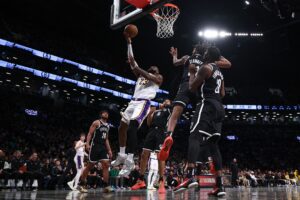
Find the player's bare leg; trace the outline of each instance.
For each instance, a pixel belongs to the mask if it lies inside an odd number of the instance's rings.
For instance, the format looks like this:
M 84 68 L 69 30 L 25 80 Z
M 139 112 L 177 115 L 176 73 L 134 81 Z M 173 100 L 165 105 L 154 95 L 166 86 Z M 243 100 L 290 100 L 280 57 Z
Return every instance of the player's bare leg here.
M 109 160 L 101 160 L 102 167 L 102 171 L 103 181 L 104 188 L 103 192 L 107 193 L 115 191 L 109 186 L 109 168 L 110 164 Z
M 171 147 L 173 143 L 172 135 L 175 129 L 177 122 L 181 115 L 184 109 L 185 108 L 181 105 L 175 105 L 173 108 L 173 110 L 170 118 L 168 122 L 167 134 L 168 136 L 164 141 L 162 148 L 159 153 L 158 155 L 158 159 L 162 161 L 164 161 L 168 158 Z
M 168 132 L 172 132 L 173 133 L 175 129 L 177 122 L 181 115 L 184 109 L 184 107 L 180 105 L 175 105 L 173 108 L 173 110 L 170 118 L 168 122 L 168 126 L 167 130 Z
M 87 180 L 87 178 L 89 171 L 93 168 L 95 164 L 90 162 L 89 162 L 85 168 L 84 169 L 80 177 L 80 184 L 77 189 L 81 192 L 83 193 L 87 193 L 88 192 L 86 188 L 85 188 Z
M 166 193 L 165 186 L 164 177 L 165 165 L 165 161 L 160 161 L 159 159 L 158 163 L 159 171 L 159 177 L 160 175 L 159 182 L 159 193 L 164 194 L 162 193 Z
M 151 151 L 143 149 L 143 151 L 141 155 L 140 166 L 140 176 L 138 180 L 137 179 L 137 183 L 130 189 L 135 190 L 142 189 L 146 187 L 146 185 L 145 181 L 144 176 L 147 166 L 147 165 Z
M 148 160 L 150 155 L 150 151 L 148 150 L 146 150 L 144 149 L 141 156 L 140 165 L 140 172 L 143 176 L 144 175 L 147 167 Z

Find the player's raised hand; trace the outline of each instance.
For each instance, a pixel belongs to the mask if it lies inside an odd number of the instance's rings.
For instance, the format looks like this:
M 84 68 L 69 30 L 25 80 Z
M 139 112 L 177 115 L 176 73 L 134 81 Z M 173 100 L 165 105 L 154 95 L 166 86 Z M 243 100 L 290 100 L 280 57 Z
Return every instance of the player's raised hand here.
M 178 48 L 172 47 L 171 47 L 169 52 L 172 56 L 176 56 L 177 58 L 177 52 L 178 54 L 177 49 Z
M 124 31 L 123 34 L 125 38 L 125 39 L 129 45 L 132 41 L 128 33 Z

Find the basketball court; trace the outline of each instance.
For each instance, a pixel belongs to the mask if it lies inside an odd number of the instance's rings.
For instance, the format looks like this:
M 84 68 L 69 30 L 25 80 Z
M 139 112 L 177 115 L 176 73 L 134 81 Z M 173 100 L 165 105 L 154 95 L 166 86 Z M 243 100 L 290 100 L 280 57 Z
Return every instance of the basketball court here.
M 7 191 L 8 192 L 2 191 L 0 193 L 0 199 L 7 200 L 17 199 L 28 200 L 38 199 L 41 200 L 50 200 L 54 199 L 63 200 L 95 200 L 99 199 L 124 200 L 169 200 L 173 199 L 178 200 L 202 199 L 200 200 L 213 199 L 244 200 L 300 200 L 300 187 L 276 187 L 274 188 L 230 188 L 226 189 L 227 194 L 226 197 L 220 198 L 212 197 L 208 197 L 207 194 L 211 189 L 201 189 L 200 193 L 192 190 L 183 192 L 184 193 L 176 194 L 169 190 L 166 194 L 159 194 L 155 191 L 148 191 L 144 190 L 138 191 L 117 191 L 116 193 L 106 194 L 99 190 L 90 190 L 89 193 L 83 194 L 78 192 L 68 191 L 53 191 L 23 192 L 17 191 L 13 192 Z
M 262 120 L 261 125 L 265 123 L 271 126 L 271 120 L 273 120 L 277 126 L 281 122 L 283 123 L 285 118 L 286 120 L 290 119 L 291 123 L 299 123 L 292 128 L 299 127 L 300 119 L 300 111 L 299 101 L 297 105 L 291 104 L 291 105 L 280 105 L 281 102 L 273 105 L 259 103 L 252 103 L 251 100 L 259 98 L 250 96 L 247 100 L 247 88 L 244 90 L 244 93 L 241 94 L 246 96 L 241 98 L 242 100 L 246 99 L 245 104 L 232 104 L 240 101 L 234 99 L 237 95 L 237 90 L 231 85 L 239 85 L 239 81 L 243 82 L 245 86 L 251 85 L 252 88 L 255 85 L 255 79 L 253 83 L 253 77 L 258 79 L 267 79 L 260 74 L 269 74 L 271 70 L 269 68 L 262 72 L 258 70 L 261 70 L 261 65 L 259 69 L 255 69 L 252 71 L 252 67 L 245 70 L 242 65 L 245 63 L 248 64 L 247 61 L 253 58 L 254 61 L 251 62 L 255 64 L 260 62 L 258 59 L 265 59 L 265 58 L 259 57 L 261 54 L 270 53 L 268 59 L 272 60 L 280 55 L 272 52 L 273 51 L 273 44 L 270 45 L 270 49 L 267 50 L 260 45 L 265 36 L 278 30 L 276 28 L 272 29 L 268 27 L 268 31 L 261 30 L 259 22 L 252 23 L 252 27 L 247 30 L 243 22 L 237 23 L 242 24 L 239 28 L 241 29 L 230 30 L 232 27 L 229 26 L 226 28 L 227 24 L 223 24 L 217 20 L 224 15 L 215 14 L 213 17 L 207 21 L 214 22 L 215 19 L 216 23 L 220 28 L 205 26 L 210 23 L 203 22 L 203 26 L 197 19 L 188 18 L 192 20 L 185 21 L 181 18 L 183 14 L 187 17 L 189 10 L 180 7 L 184 3 L 189 4 L 189 0 L 99 0 L 99 1 L 111 1 L 110 14 L 101 19 L 102 24 L 97 27 L 98 32 L 93 33 L 93 37 L 96 35 L 102 40 L 95 39 L 98 45 L 106 42 L 105 39 L 108 38 L 107 41 L 108 44 L 103 45 L 103 52 L 94 55 L 100 55 L 105 57 L 105 61 L 114 63 L 122 63 L 124 68 L 127 67 L 125 70 L 118 66 L 113 69 L 107 70 L 107 68 L 114 68 L 103 61 L 103 66 L 105 65 L 105 70 L 98 66 L 102 66 L 102 62 L 99 62 L 92 58 L 87 58 L 86 63 L 93 63 L 96 66 L 88 65 L 83 62 L 81 63 L 73 57 L 76 62 L 61 56 L 65 54 L 56 54 L 55 50 L 52 49 L 48 52 L 47 50 L 42 51 L 43 48 L 35 47 L 29 43 L 25 45 L 22 39 L 21 35 L 15 34 L 13 31 L 8 31 L 13 33 L 14 37 L 0 38 L 0 47 L 4 49 L 0 62 L 0 70 L 3 70 L 3 77 L 8 77 L 7 80 L 1 81 L 1 85 L 4 82 L 6 85 L 4 86 L 8 88 L 7 85 L 11 84 L 15 93 L 15 90 L 24 87 L 21 92 L 24 92 L 25 95 L 25 89 L 34 88 L 30 84 L 33 78 L 38 79 L 35 83 L 41 84 L 43 86 L 36 87 L 46 99 L 46 95 L 58 101 L 57 105 L 63 107 L 63 101 L 72 102 L 73 94 L 78 99 L 74 100 L 75 103 L 82 103 L 84 106 L 92 106 L 90 108 L 96 110 L 100 108 L 108 108 L 109 112 L 104 109 L 109 117 L 112 114 L 114 122 L 105 121 L 105 126 L 107 126 L 107 133 L 105 132 L 105 136 L 100 138 L 105 139 L 105 148 L 103 144 L 103 151 L 104 156 L 101 159 L 95 159 L 95 163 L 100 160 L 105 160 L 107 162 L 107 165 L 102 164 L 101 167 L 93 172 L 97 175 L 88 174 L 88 171 L 85 178 L 78 176 L 77 184 L 80 183 L 73 188 L 69 185 L 70 189 L 67 186 L 66 177 L 74 175 L 74 172 L 64 176 L 65 180 L 61 178 L 61 174 L 52 174 L 52 172 L 47 175 L 51 179 L 57 178 L 53 186 L 42 188 L 35 191 L 40 185 L 35 185 L 33 190 L 33 184 L 29 185 L 22 180 L 22 186 L 18 186 L 17 178 L 21 180 L 19 177 L 10 177 L 13 173 L 10 172 L 6 174 L 6 177 L 2 179 L 1 186 L 3 186 L 3 189 L 0 188 L 0 200 L 48 200 L 58 199 L 58 200 L 96 200 L 97 199 L 112 199 L 112 200 L 171 200 L 171 199 L 179 200 L 194 200 L 195 199 L 228 199 L 228 200 L 300 200 L 300 180 L 298 180 L 298 171 L 294 173 L 293 171 L 297 166 L 295 165 L 290 168 L 286 167 L 286 171 L 278 169 L 284 176 L 277 177 L 274 174 L 267 180 L 266 176 L 262 175 L 263 170 L 268 171 L 266 165 L 264 165 L 264 169 L 260 171 L 259 168 L 252 167 L 260 173 L 256 173 L 257 176 L 260 175 L 259 180 L 264 182 L 264 184 L 258 185 L 257 178 L 251 179 L 254 172 L 250 171 L 251 169 L 247 168 L 247 162 L 242 163 L 245 170 L 248 170 L 241 173 L 242 170 L 238 171 L 238 166 L 236 164 L 236 178 L 233 178 L 229 172 L 232 169 L 228 166 L 232 166 L 232 159 L 236 152 L 232 152 L 227 149 L 222 149 L 221 154 L 225 154 L 227 169 L 222 168 L 222 159 L 219 158 L 221 169 L 215 170 L 215 164 L 211 157 L 212 155 L 206 156 L 207 161 L 188 163 L 187 155 L 177 163 L 179 165 L 174 167 L 171 160 L 167 169 L 163 168 L 164 175 L 157 175 L 157 171 L 162 170 L 157 166 L 155 177 L 152 178 L 157 181 L 159 186 L 163 188 L 167 188 L 165 193 L 158 192 L 156 189 L 149 187 L 149 183 L 147 183 L 148 190 L 146 190 L 146 184 L 142 187 L 135 190 L 132 185 L 136 185 L 138 181 L 146 182 L 145 175 L 149 171 L 150 167 L 148 166 L 148 170 L 146 169 L 146 173 L 139 172 L 140 163 L 137 164 L 141 159 L 137 155 L 132 155 L 132 162 L 130 163 L 132 165 L 125 179 L 130 183 L 126 183 L 126 189 L 120 189 L 117 180 L 123 176 L 118 173 L 125 169 L 129 164 L 125 162 L 125 158 L 122 163 L 116 164 L 116 166 L 110 164 L 112 160 L 117 160 L 117 157 L 122 153 L 117 150 L 123 148 L 124 154 L 126 154 L 124 149 L 126 146 L 128 152 L 128 144 L 126 144 L 125 147 L 120 145 L 119 135 L 116 135 L 121 132 L 118 128 L 124 116 L 122 115 L 129 101 L 146 101 L 148 103 L 142 106 L 139 106 L 142 111 L 134 119 L 127 119 L 127 128 L 130 127 L 130 122 L 140 118 L 142 114 L 146 117 L 138 124 L 135 135 L 150 111 L 151 105 L 156 106 L 156 109 L 163 109 L 160 107 L 163 104 L 164 100 L 171 97 L 167 95 L 172 94 L 174 97 L 176 92 L 174 92 L 177 88 L 173 85 L 176 81 L 174 77 L 182 72 L 169 66 L 175 66 L 174 56 L 177 60 L 177 48 L 173 47 L 173 43 L 178 46 L 180 54 L 183 54 L 181 49 L 184 49 L 187 58 L 184 60 L 184 55 L 181 59 L 185 61 L 181 63 L 181 66 L 187 67 L 187 77 L 193 77 L 189 74 L 194 70 L 194 80 L 188 78 L 186 91 L 191 92 L 191 83 L 200 77 L 198 69 L 205 65 L 213 65 L 216 69 L 210 66 L 212 75 L 209 78 L 222 74 L 222 83 L 220 80 L 212 90 L 205 90 L 210 92 L 213 91 L 218 98 L 218 103 L 220 103 L 220 110 L 226 111 L 226 115 L 224 114 L 224 119 L 229 125 L 233 121 L 233 126 L 229 126 L 231 129 L 227 132 L 232 135 L 226 135 L 227 140 L 224 142 L 233 149 L 235 147 L 243 148 L 243 145 L 235 146 L 234 142 L 238 142 L 239 140 L 243 140 L 242 136 L 241 139 L 237 138 L 241 136 L 236 136 L 238 131 L 243 131 L 243 129 L 235 130 L 234 123 L 238 124 L 239 122 L 243 120 L 251 125 L 254 124 L 256 120 Z M 203 79 L 197 90 L 198 93 L 201 90 L 202 93 L 202 106 L 199 108 L 199 112 L 192 107 L 196 105 L 200 105 L 200 99 L 198 103 L 192 106 L 192 102 L 190 101 L 186 105 L 185 102 L 181 101 L 184 105 L 182 113 L 181 112 L 178 119 L 176 119 L 175 124 L 180 126 L 181 136 L 173 136 L 175 130 L 170 131 L 168 130 L 162 133 L 166 133 L 166 138 L 172 140 L 167 148 L 167 155 L 164 156 L 163 159 L 157 155 L 156 160 L 158 164 L 159 160 L 168 162 L 169 152 L 175 155 L 173 159 L 176 160 L 178 155 L 171 151 L 171 146 L 174 144 L 173 148 L 178 148 L 178 152 L 185 155 L 188 150 L 188 143 L 192 143 L 193 140 L 189 140 L 191 120 L 194 118 L 194 115 L 199 117 L 196 120 L 194 130 L 198 125 L 201 119 L 202 110 L 204 105 L 203 88 L 205 82 L 207 84 L 207 79 Z M 55 164 L 50 167 L 56 167 L 56 161 L 58 164 L 57 171 L 59 171 L 62 166 L 67 168 L 64 164 L 67 165 L 69 161 L 65 161 L 66 149 L 62 149 L 71 144 L 71 138 L 68 138 L 68 141 L 59 141 L 60 146 L 59 149 L 54 147 L 55 144 L 50 147 L 54 150 L 61 150 L 64 153 L 59 152 L 54 156 L 54 152 L 51 158 L 42 158 L 48 161 L 45 166 L 49 167 L 53 159 Z M 134 96 L 135 89 L 134 87 L 141 87 L 139 85 L 145 85 L 148 84 L 149 80 L 155 83 L 156 85 L 152 86 L 153 88 L 157 86 L 155 94 L 153 98 L 136 98 Z M 207 59 L 206 61 L 201 62 L 196 71 L 196 64 L 190 64 L 186 66 L 187 60 L 193 56 L 197 45 L 207 49 L 201 53 L 196 53 L 201 59 Z M 260 3 L 269 10 L 277 7 L 273 6 L 273 3 L 278 1 L 256 1 L 241 0 L 243 7 L 246 10 L 252 3 L 256 6 Z M 233 79 L 228 81 L 232 84 L 225 89 L 223 76 L 217 62 L 224 58 L 230 65 L 228 68 L 223 68 L 226 71 L 224 74 Z M 162 67 L 151 66 L 157 68 L 155 71 L 147 71 L 141 68 L 134 59 L 137 58 L 142 67 L 144 59 L 149 63 L 152 62 L 152 53 L 154 58 L 158 60 L 158 65 Z M 220 137 L 224 140 L 225 136 L 223 135 L 223 139 L 220 132 L 205 132 L 203 128 L 196 133 L 202 133 L 205 137 L 200 139 L 207 142 L 212 136 L 217 136 L 216 143 L 218 143 Z M 278 38 L 279 47 L 274 44 L 275 48 L 281 49 L 279 51 L 286 55 L 288 60 L 291 56 L 286 49 L 288 49 L 288 45 L 283 45 L 282 41 L 288 41 L 288 36 L 292 35 L 290 32 L 286 38 Z M 208 61 L 208 59 L 205 57 L 209 48 L 217 49 L 218 59 Z M 230 56 L 228 60 L 222 55 L 217 47 L 218 41 L 221 47 L 228 47 Z M 232 58 L 234 60 L 242 54 L 239 68 L 231 69 L 231 62 L 229 61 Z M 30 107 L 26 108 L 27 112 L 26 116 L 38 116 L 40 111 Z M 97 189 L 88 189 L 86 194 L 85 191 L 87 185 L 87 177 L 89 176 L 97 180 L 94 185 L 89 185 L 89 188 L 93 187 Z M 116 169 L 116 171 L 119 170 L 115 176 L 107 175 L 104 181 L 103 175 L 101 177 L 100 172 L 103 173 L 103 168 L 108 174 L 109 170 Z M 185 33 L 184 27 L 186 30 L 191 32 L 189 28 L 196 24 L 201 26 L 198 32 L 192 34 L 191 33 Z M 282 97 L 282 91 L 276 88 L 268 88 L 268 92 Z M 20 173 L 20 176 L 27 170 L 27 164 L 22 164 L 17 170 L 13 172 Z M 185 182 L 191 180 L 198 185 L 196 186 L 198 190 L 190 189 L 189 184 L 186 185 Z M 14 82 L 14 78 L 11 71 L 18 70 L 18 74 L 20 82 Z M 145 77 L 161 76 L 161 82 L 158 83 L 152 80 L 150 78 L 146 79 Z M 110 127 L 115 133 L 113 141 L 108 141 L 109 139 L 108 132 L 110 131 Z M 260 43 L 258 46 L 263 49 L 256 52 L 256 46 L 254 45 L 251 47 L 251 40 Z M 87 140 L 83 139 L 80 148 L 82 148 L 82 152 L 85 152 L 88 145 L 85 142 Z M 264 151 L 258 148 L 264 145 L 265 140 L 262 141 L 259 147 L 253 150 L 253 152 L 261 152 L 261 154 L 264 154 Z M 172 177 L 171 184 L 175 182 L 179 184 L 170 186 L 167 183 L 166 176 Z M 245 155 L 238 154 L 241 158 L 247 161 L 251 161 L 246 152 Z M 200 185 L 200 179 L 209 178 L 207 185 Z M 193 46 L 193 52 L 191 56 L 186 53 L 189 45 L 190 50 L 192 50 L 191 45 L 192 43 L 196 44 Z M 226 95 L 229 94 L 229 103 L 226 102 L 226 106 L 222 99 L 224 97 L 226 91 Z M 84 37 L 88 38 L 91 37 L 86 30 L 78 30 L 79 33 L 84 32 L 83 35 L 86 34 Z M 277 181 L 273 188 L 273 179 L 284 181 L 284 184 L 277 184 Z M 173 189 L 182 186 L 184 191 L 175 193 Z M 197 4 L 197 6 L 203 6 L 206 17 L 209 16 L 210 10 L 205 13 L 206 5 Z M 237 182 L 240 181 L 238 175 L 241 176 L 246 180 L 247 184 Z M 281 77 L 280 72 L 273 81 L 277 83 Z M 59 99 L 59 90 L 61 90 L 61 94 L 65 95 L 64 100 Z M 37 184 L 40 180 L 45 181 L 43 178 L 39 177 L 39 180 L 35 176 L 34 180 Z M 106 194 L 100 186 L 111 189 Z M 91 39 L 82 42 L 92 44 L 95 41 Z M 163 142 L 158 149 L 160 148 L 159 154 L 164 149 Z M 99 33 L 103 29 L 106 35 L 102 37 Z M 294 13 L 291 13 L 291 18 L 296 19 L 295 16 L 299 16 Z M 148 27 L 148 21 L 152 29 L 145 30 L 144 27 Z M 222 86 L 224 95 L 220 95 L 220 87 Z M 295 176 L 295 182 L 293 182 L 292 178 L 285 178 L 289 176 Z M 275 15 L 282 17 L 279 9 Z M 291 25 L 281 25 L 280 30 Z M 291 74 L 295 77 L 296 70 L 293 69 Z M 270 156 L 265 160 L 273 159 L 271 150 Z M 172 46 L 173 50 L 176 49 L 176 53 L 168 50 Z M 137 80 L 132 80 L 128 77 L 134 77 L 137 76 Z M 14 184 L 7 184 L 7 180 L 10 180 L 9 182 L 15 181 Z M 227 22 L 237 18 L 226 18 Z M 86 124 L 90 123 L 90 121 L 86 122 L 82 116 L 82 121 Z M 114 149 L 110 147 L 109 142 L 114 144 Z M 272 4 L 272 6 L 269 7 L 266 6 L 266 2 Z M 109 53 L 105 52 L 106 47 L 110 48 Z M 294 149 L 299 148 L 298 143 L 294 145 Z M 134 178 L 131 172 L 135 170 L 136 173 Z M 90 23 L 92 28 L 95 28 L 95 23 Z M 277 158 L 277 162 L 283 165 L 279 158 Z M 285 64 L 285 60 L 282 59 L 280 64 Z M 202 165 L 196 169 L 196 163 Z M 181 34 L 177 34 L 178 29 L 181 29 Z M 22 63 L 23 54 L 26 62 Z M 51 139 L 51 141 L 56 141 L 55 139 L 60 137 L 60 136 Z M 256 156 L 258 165 L 264 161 L 259 163 L 258 158 L 259 156 Z M 6 164 L 7 169 L 11 169 L 9 164 Z M 88 19 L 83 16 L 83 24 L 85 19 L 88 22 Z M 81 168 L 82 166 L 78 167 L 81 169 L 89 169 L 89 167 Z M 103 15 L 92 15 L 95 18 Z M 31 91 L 27 92 L 31 94 L 38 94 Z M 215 124 L 223 123 L 223 119 Z M 135 181 L 135 183 L 131 185 L 131 179 Z M 175 23 L 178 23 L 179 18 L 181 27 Z M 40 64 L 39 61 L 44 64 L 40 65 L 43 67 L 38 68 Z M 133 52 L 137 53 L 135 55 L 139 55 L 135 57 L 133 56 Z M 251 76 L 251 81 L 245 80 Z M 12 154 L 6 157 L 5 159 L 12 157 Z M 95 164 L 90 159 L 89 164 Z M 256 13 L 252 12 L 253 15 L 253 21 Z M 297 140 L 300 141 L 300 136 L 298 134 Z M 233 39 L 227 43 L 223 41 Z M 59 66 L 65 67 L 64 69 L 59 69 Z M 55 124 L 51 127 L 55 131 Z M 61 165 L 59 159 L 65 163 Z M 77 168 L 78 174 L 85 174 L 80 172 Z M 295 48 L 292 43 L 289 47 Z M 116 53 L 120 48 L 123 51 Z M 66 182 L 61 184 L 60 179 Z M 57 19 L 53 20 L 53 24 L 55 24 Z M 77 104 L 72 105 L 72 108 L 76 107 Z M 246 41 L 245 43 L 241 42 L 240 39 Z M 94 48 L 93 51 L 96 51 L 100 49 Z M 266 60 L 264 64 L 269 62 L 266 57 Z M 228 151 L 230 155 L 228 156 L 225 151 Z M 196 170 L 199 170 L 199 174 L 195 173 Z M 142 19 L 142 27 L 139 21 Z M 103 23 L 107 25 L 107 27 L 103 27 Z M 35 131 L 30 131 L 28 127 L 28 132 L 30 133 Z M 93 134 L 96 134 L 96 129 L 93 131 Z M 34 133 L 31 139 L 35 139 Z M 136 145 L 139 138 L 133 138 L 136 139 Z M 46 154 L 47 150 L 43 150 L 44 154 Z M 107 149 L 109 149 L 110 155 L 108 155 Z M 242 51 L 247 52 L 243 54 L 240 53 Z M 141 74 L 147 74 L 148 76 L 143 76 Z M 296 106 L 294 110 L 292 108 L 293 105 Z M 283 144 L 282 146 L 288 146 L 288 144 Z M 276 168 L 272 166 L 268 166 L 269 168 Z M 92 22 L 99 22 L 98 19 Z M 95 135 L 92 140 L 92 147 Z M 30 142 L 27 142 L 26 145 L 30 145 Z M 154 149 L 147 149 L 154 152 Z M 80 6 L 82 2 L 78 0 Z M 299 23 L 299 18 L 295 23 Z M 138 74 L 135 70 L 140 70 Z M 264 18 L 261 19 L 265 24 Z M 10 27 L 8 25 L 7 29 L 10 30 Z M 130 67 L 126 66 L 129 62 Z M 140 83 L 139 78 L 143 79 Z M 163 79 L 166 83 L 162 84 Z M 40 38 L 43 38 L 42 35 L 39 35 Z M 58 155 L 63 154 L 64 155 L 59 157 Z M 92 12 L 93 9 L 88 8 Z M 247 50 L 248 46 L 250 54 Z M 216 71 L 220 73 L 214 74 Z M 281 87 L 277 85 L 273 87 Z M 80 114 L 81 110 L 77 110 Z M 63 143 L 69 142 L 67 145 Z M 277 156 L 281 158 L 285 156 Z M 194 164 L 191 168 L 190 164 Z M 73 186 L 73 182 L 69 180 Z M 272 40 L 267 41 L 272 43 Z M 60 43 L 57 41 L 57 46 Z M 21 73 L 26 73 L 26 76 Z M 64 85 L 67 85 L 67 90 Z M 141 92 L 143 95 L 148 95 Z M 78 150 L 74 147 L 69 147 Z M 11 144 L 12 148 L 15 145 Z M 138 151 L 133 151 L 133 154 Z M 114 62 L 115 60 L 119 60 L 117 62 Z M 117 74 L 119 71 L 121 75 Z M 253 74 L 249 75 L 251 71 Z M 179 79 L 177 81 L 179 86 Z M 48 137 L 43 135 L 41 137 Z M 256 149 L 259 149 L 260 151 L 256 151 Z M 294 155 L 296 160 L 298 158 Z M 195 8 L 194 12 L 198 9 Z M 230 10 L 228 12 L 234 12 Z M 148 36 L 148 38 L 142 36 Z M 161 52 L 164 51 L 164 55 Z M 169 54 L 172 55 L 172 59 Z M 38 62 L 35 62 L 35 58 Z M 54 66 L 53 68 L 48 66 Z M 158 96 L 155 96 L 157 92 Z M 282 114 L 280 112 L 286 112 Z M 87 116 L 89 113 L 85 113 Z M 170 117 L 167 117 L 168 121 Z M 100 120 L 100 124 L 103 122 Z M 168 123 L 165 123 L 167 127 Z M 3 148 L 0 146 L 0 150 Z M 94 169 L 94 166 L 90 167 Z M 288 170 L 292 170 L 288 173 Z M 237 185 L 243 185 L 243 186 L 237 186 Z M 65 37 L 69 36 L 66 34 Z M 178 141 L 179 145 L 176 144 Z M 48 116 L 45 114 L 43 116 Z M 58 116 L 63 116 L 64 114 Z M 282 130 L 287 130 L 284 128 Z M 23 141 L 20 139 L 18 141 Z M 292 159 L 286 158 L 288 160 Z M 192 175 L 189 177 L 187 175 Z M 9 135 L 8 131 L 6 132 Z M 127 42 L 127 46 L 125 44 Z M 135 156 L 135 160 L 133 158 Z

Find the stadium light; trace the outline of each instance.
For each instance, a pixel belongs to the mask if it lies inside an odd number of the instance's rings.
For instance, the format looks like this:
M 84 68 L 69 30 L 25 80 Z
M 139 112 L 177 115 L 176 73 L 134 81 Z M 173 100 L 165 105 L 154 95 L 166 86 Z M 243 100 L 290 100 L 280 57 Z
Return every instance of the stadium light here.
M 219 38 L 224 38 L 232 35 L 231 34 L 231 33 L 221 30 L 221 31 L 214 29 L 207 29 L 203 31 L 199 31 L 198 34 L 199 37 L 203 37 L 207 39 L 211 40 Z
M 246 0 L 245 1 L 245 3 L 247 6 L 250 5 L 250 1 Z

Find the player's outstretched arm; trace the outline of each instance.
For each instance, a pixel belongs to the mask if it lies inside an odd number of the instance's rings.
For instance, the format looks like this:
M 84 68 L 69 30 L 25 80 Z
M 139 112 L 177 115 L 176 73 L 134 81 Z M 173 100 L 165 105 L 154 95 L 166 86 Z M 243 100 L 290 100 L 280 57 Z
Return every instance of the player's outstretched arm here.
M 97 127 L 99 126 L 99 121 L 97 120 L 93 122 L 89 129 L 88 136 L 87 134 L 86 149 L 89 150 L 90 148 L 90 143 L 93 136 Z
M 178 52 L 177 48 L 173 47 L 171 47 L 169 53 L 172 55 L 173 63 L 174 66 L 179 66 L 184 65 L 184 64 L 189 57 L 190 56 L 186 56 L 188 55 L 181 57 L 183 58 L 178 59 Z
M 205 80 L 211 75 L 212 71 L 211 66 L 209 65 L 203 65 L 198 71 L 198 73 L 196 70 L 196 66 L 193 64 L 192 63 L 189 67 L 190 76 L 189 81 L 189 88 L 192 92 L 196 92 L 197 88 L 202 85 Z M 197 74 L 195 73 L 197 72 Z
M 219 67 L 225 69 L 231 68 L 231 62 L 222 56 L 221 56 L 220 60 L 215 62 L 218 66 Z

